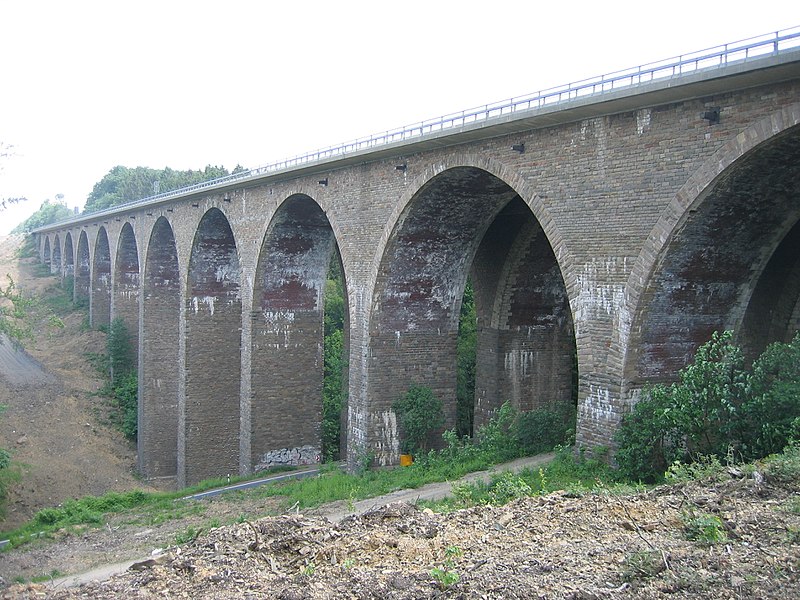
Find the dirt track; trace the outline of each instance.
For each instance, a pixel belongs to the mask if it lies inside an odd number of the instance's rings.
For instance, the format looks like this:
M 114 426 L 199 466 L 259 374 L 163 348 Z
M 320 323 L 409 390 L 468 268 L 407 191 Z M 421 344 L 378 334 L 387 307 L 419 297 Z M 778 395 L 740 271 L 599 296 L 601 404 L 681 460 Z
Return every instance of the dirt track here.
M 0 378 L 4 379 L 8 384 L 17 388 L 21 386 L 35 386 L 49 383 L 54 380 L 44 369 L 42 365 L 21 348 L 16 347 L 6 336 L 0 334 Z

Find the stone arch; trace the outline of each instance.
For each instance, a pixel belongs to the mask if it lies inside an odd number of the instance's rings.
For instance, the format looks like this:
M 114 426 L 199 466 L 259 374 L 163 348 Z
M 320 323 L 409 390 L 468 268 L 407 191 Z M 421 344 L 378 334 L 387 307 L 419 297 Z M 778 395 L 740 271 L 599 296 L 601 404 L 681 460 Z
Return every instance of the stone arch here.
M 91 279 L 90 316 L 92 327 L 106 327 L 110 324 L 111 304 L 111 261 L 108 235 L 105 227 L 100 226 L 94 246 L 94 257 L 92 262 Z
M 536 196 L 524 199 L 508 180 L 523 183 L 500 166 L 487 171 L 488 160 L 476 160 L 483 166 L 465 165 L 440 168 L 403 203 L 403 210 L 387 230 L 382 244 L 370 315 L 367 392 L 367 445 L 384 465 L 396 461 L 398 448 L 397 430 L 390 404 L 413 384 L 429 385 L 445 404 L 446 428 L 455 422 L 455 354 L 460 306 L 467 276 L 472 271 L 479 325 L 479 361 L 483 380 L 475 386 L 485 391 L 480 412 L 487 418 L 504 400 L 513 400 L 523 409 L 534 407 L 532 396 L 551 393 L 540 388 L 542 381 L 533 376 L 544 353 L 547 335 L 564 336 L 562 346 L 569 348 L 566 361 L 559 361 L 559 377 L 572 397 L 575 377 L 575 338 L 568 293 L 550 233 L 557 233 Z M 538 294 L 525 280 L 533 268 L 543 270 L 533 278 L 558 290 L 554 295 Z M 507 398 L 489 394 L 492 388 L 517 395 Z M 547 221 L 547 226 L 537 218 L 530 205 L 535 205 Z
M 321 429 L 323 366 L 323 318 L 325 287 L 332 256 L 338 253 L 334 233 L 326 214 L 317 202 L 308 195 L 298 193 L 290 196 L 278 207 L 267 229 L 260 250 L 253 289 L 252 334 L 251 416 L 250 443 L 253 466 L 256 470 L 280 464 L 305 464 L 317 461 L 321 453 Z
M 50 269 L 52 274 L 57 274 L 60 276 L 62 273 L 62 256 L 60 240 L 59 235 L 55 235 L 52 251 L 52 255 Z
M 122 320 L 130 337 L 131 346 L 134 351 L 134 360 L 138 362 L 139 314 L 139 297 L 140 275 L 138 248 L 134 231 L 130 223 L 126 222 L 123 226 L 119 237 L 116 254 L 114 280 L 113 317 Z
M 242 302 L 240 292 L 241 269 L 236 242 L 229 221 L 219 209 L 211 208 L 202 217 L 195 234 L 190 257 L 187 283 L 186 326 L 186 355 L 185 410 L 183 431 L 186 483 L 194 483 L 205 478 L 239 472 Z
M 139 405 L 138 448 L 139 470 L 147 478 L 174 477 L 178 476 L 178 447 L 179 381 L 182 376 L 179 366 L 180 345 L 181 281 L 176 241 L 172 227 L 165 217 L 158 217 L 151 231 L 145 259 L 144 279 L 142 283 L 142 330 L 144 334 L 140 341 L 139 362 Z M 131 237 L 124 234 L 121 238 L 121 260 L 130 265 L 133 259 L 130 249 Z M 123 236 L 130 241 L 123 243 Z M 126 267 L 119 265 L 123 273 Z
M 622 387 L 624 400 L 634 400 L 639 389 L 647 383 L 672 380 L 714 330 L 734 329 L 751 358 L 763 349 L 769 337 L 780 338 L 791 334 L 792 313 L 800 295 L 800 259 L 796 250 L 800 234 L 800 208 L 796 202 L 800 169 L 800 104 L 795 104 L 759 121 L 736 136 L 707 161 L 678 192 L 651 233 L 629 277 L 627 312 L 631 320 L 619 324 L 620 347 L 624 349 Z M 764 319 L 776 309 L 778 315 Z
M 81 230 L 79 236 L 74 272 L 74 303 L 80 307 L 90 307 L 90 300 L 91 266 L 88 238 L 85 230 Z

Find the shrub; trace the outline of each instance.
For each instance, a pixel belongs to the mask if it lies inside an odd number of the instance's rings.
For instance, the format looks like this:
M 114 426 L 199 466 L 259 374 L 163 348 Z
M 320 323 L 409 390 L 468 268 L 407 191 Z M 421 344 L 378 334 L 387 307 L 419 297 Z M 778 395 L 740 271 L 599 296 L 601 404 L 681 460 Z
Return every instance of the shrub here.
M 516 410 L 509 402 L 505 402 L 490 421 L 486 424 L 480 427 L 477 435 L 481 448 L 496 461 L 501 461 L 514 458 L 520 455 L 518 443 L 513 431 L 514 424 L 517 419 L 518 414 Z
M 120 380 L 126 377 L 133 368 L 134 363 L 133 348 L 130 335 L 124 321 L 120 318 L 115 318 L 108 328 L 106 342 L 108 357 L 108 361 L 112 386 L 116 386 Z
M 742 442 L 745 457 L 757 458 L 782 451 L 791 440 L 800 437 L 800 363 L 800 333 L 797 333 L 791 343 L 772 343 L 753 364 L 749 385 L 749 397 L 743 409 Z
M 117 405 L 119 414 L 118 418 L 121 431 L 129 439 L 134 440 L 137 438 L 138 428 L 138 380 L 136 372 L 130 372 L 125 377 L 119 379 L 114 390 L 114 395 Z
M 340 459 L 341 424 L 343 416 L 342 411 L 347 404 L 344 377 L 347 361 L 344 351 L 345 342 L 344 329 L 346 307 L 343 288 L 343 277 L 338 256 L 335 252 L 329 266 L 328 278 L 326 282 L 324 300 L 323 387 L 322 404 L 322 455 L 325 462 Z
M 727 535 L 723 525 L 721 519 L 714 515 L 689 513 L 683 516 L 685 538 L 690 541 L 695 541 L 704 545 L 710 545 L 727 542 Z
M 682 443 L 681 437 L 673 422 L 673 412 L 670 407 L 672 394 L 669 389 L 662 386 L 657 386 L 645 393 L 645 397 L 637 403 L 633 411 L 624 417 L 620 428 L 616 435 L 618 446 L 615 459 L 621 473 L 629 479 L 636 481 L 653 482 L 661 478 L 669 465 L 683 458 Z
M 486 424 L 479 428 L 477 436 L 480 445 L 495 461 L 503 461 L 521 456 L 532 455 L 549 451 L 560 445 L 569 444 L 574 433 L 577 409 L 572 405 L 562 410 L 546 408 L 520 412 L 509 403 L 505 402 L 494 417 Z
M 428 434 L 442 427 L 444 423 L 444 414 L 441 400 L 435 396 L 431 388 L 423 386 L 413 385 L 404 396 L 394 402 L 392 407 L 397 416 L 402 435 L 401 448 L 404 453 L 424 452 L 427 448 Z
M 741 350 L 731 343 L 732 331 L 721 333 L 715 332 L 710 341 L 698 348 L 694 361 L 680 372 L 680 385 L 674 387 L 675 392 L 672 398 L 674 405 L 674 424 L 685 436 L 686 450 L 691 454 L 714 454 L 724 456 L 737 427 L 737 412 L 744 400 L 747 384 L 747 375 Z
M 800 394 L 800 334 L 790 344 L 774 343 L 753 363 L 752 373 L 747 371 L 741 350 L 731 343 L 732 332 L 714 333 L 711 340 L 699 348 L 693 362 L 680 372 L 680 381 L 669 386 L 657 385 L 645 391 L 643 398 L 624 419 L 616 437 L 618 448 L 615 458 L 622 473 L 630 479 L 651 482 L 661 479 L 667 467 L 676 461 L 690 463 L 699 455 L 723 457 L 732 452 L 745 459 L 756 459 L 782 450 L 800 431 L 800 403 L 796 400 Z
M 518 413 L 512 427 L 512 432 L 516 440 L 521 455 L 532 455 L 549 451 L 559 445 L 568 443 L 574 432 L 576 417 L 576 408 L 571 405 L 563 410 L 547 409 L 539 409 Z
M 623 579 L 628 582 L 640 579 L 646 579 L 657 575 L 667 569 L 662 554 L 657 550 L 644 550 L 642 551 L 636 551 L 628 555 L 624 562 Z
M 108 376 L 109 380 L 100 393 L 112 399 L 110 419 L 121 432 L 128 438 L 135 441 L 138 433 L 138 383 L 137 374 L 134 368 L 134 351 L 129 332 L 123 320 L 118 317 L 111 322 L 107 332 L 106 347 L 107 355 L 98 354 L 86 355 L 97 369 Z
M 322 451 L 325 462 L 337 460 L 340 454 L 341 420 L 342 410 L 345 403 L 345 393 L 342 388 L 344 367 L 345 360 L 343 356 L 343 331 L 339 329 L 325 336 L 324 343 L 323 413 L 322 420 Z
M 532 487 L 521 477 L 509 471 L 505 471 L 497 478 L 493 482 L 490 488 L 489 495 L 493 503 L 500 504 L 505 504 L 512 500 L 533 495 Z

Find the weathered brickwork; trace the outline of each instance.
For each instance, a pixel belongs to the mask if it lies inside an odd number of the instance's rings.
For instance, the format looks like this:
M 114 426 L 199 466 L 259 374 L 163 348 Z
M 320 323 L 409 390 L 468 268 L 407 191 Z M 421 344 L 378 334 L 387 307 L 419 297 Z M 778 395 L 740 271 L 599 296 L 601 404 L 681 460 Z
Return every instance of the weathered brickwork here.
M 110 324 L 111 304 L 111 262 L 109 244 L 107 233 L 105 227 L 100 227 L 95 244 L 91 272 L 90 320 L 91 326 L 96 327 L 108 326 Z
M 50 268 L 51 274 L 55 274 L 60 275 L 63 269 L 62 264 L 62 256 L 61 252 L 60 239 L 58 235 L 55 235 L 54 242 L 52 252 L 52 257 L 50 263 Z
M 173 231 L 167 220 L 162 217 L 156 221 L 146 247 L 146 256 L 141 297 L 141 332 L 139 350 L 139 417 L 138 446 L 139 470 L 148 478 L 174 478 L 178 476 L 179 390 L 183 375 L 180 369 L 180 326 L 176 327 L 181 321 L 181 287 L 182 281 Z
M 139 309 L 140 271 L 138 250 L 135 235 L 131 225 L 127 222 L 122 228 L 119 241 L 113 273 L 114 281 L 113 287 L 114 293 L 112 307 L 112 319 L 121 319 L 125 326 L 130 339 L 132 348 L 137 349 L 139 345 Z M 138 362 L 138 356 L 133 356 L 134 361 Z
M 50 242 L 49 237 L 45 239 L 44 246 L 42 256 L 42 263 L 48 267 L 51 267 L 51 253 Z
M 74 259 L 75 261 L 74 248 L 70 232 L 65 233 L 64 250 L 64 278 L 70 278 L 71 281 L 74 277 Z
M 187 481 L 195 482 L 205 477 L 207 473 L 237 473 L 239 466 L 239 408 L 241 365 L 241 332 L 242 312 L 240 286 L 241 273 L 234 236 L 223 213 L 213 207 L 203 217 L 194 240 L 189 265 L 188 297 L 185 309 L 186 336 L 184 449 Z
M 481 423 L 506 399 L 524 409 L 578 401 L 577 442 L 582 445 L 611 445 L 619 421 L 645 383 L 670 379 L 714 328 L 734 328 L 752 354 L 772 339 L 785 339 L 800 322 L 800 283 L 798 187 L 800 163 L 800 75 L 738 90 L 735 79 L 720 83 L 710 96 L 687 87 L 684 100 L 671 88 L 669 102 L 643 93 L 618 110 L 599 102 L 592 114 L 555 113 L 549 120 L 442 138 L 440 143 L 410 143 L 358 160 L 345 158 L 294 171 L 261 177 L 104 217 L 42 231 L 40 250 L 53 267 L 58 247 L 65 277 L 75 263 L 76 298 L 86 269 L 103 242 L 83 231 L 107 230 L 116 310 L 123 305 L 117 286 L 136 298 L 133 254 L 139 256 L 140 396 L 140 467 L 146 476 L 171 476 L 184 483 L 308 455 L 318 448 L 322 367 L 322 296 L 329 259 L 338 250 L 345 278 L 347 300 L 348 398 L 346 421 L 347 456 L 351 465 L 370 452 L 383 465 L 396 461 L 399 439 L 391 403 L 413 383 L 429 384 L 445 402 L 448 427 L 454 423 L 458 313 L 467 276 L 473 280 L 478 318 L 476 422 Z M 720 107 L 720 122 L 712 124 L 702 116 L 710 107 Z
M 319 206 L 307 195 L 295 195 L 286 200 L 278 209 L 265 236 L 256 273 L 252 319 L 251 398 L 251 452 L 260 464 L 278 464 L 287 457 L 295 457 L 297 453 L 277 449 L 303 448 L 302 461 L 321 454 L 322 373 L 323 301 L 326 278 L 334 248 L 333 233 L 327 218 Z
M 75 264 L 74 287 L 74 299 L 76 303 L 90 307 L 90 278 L 91 274 L 90 253 L 88 239 L 86 231 L 81 231 L 78 238 L 77 255 Z

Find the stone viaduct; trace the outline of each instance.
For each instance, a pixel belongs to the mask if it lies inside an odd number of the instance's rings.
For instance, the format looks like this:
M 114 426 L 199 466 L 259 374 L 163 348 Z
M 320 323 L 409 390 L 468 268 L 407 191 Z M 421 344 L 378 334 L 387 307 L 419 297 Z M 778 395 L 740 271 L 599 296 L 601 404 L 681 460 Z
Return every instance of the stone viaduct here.
M 773 340 L 790 338 L 800 322 L 800 51 L 796 31 L 767 42 L 700 54 L 652 68 L 634 70 L 419 125 L 277 165 L 43 227 L 36 231 L 42 260 L 61 277 L 74 277 L 74 298 L 88 302 L 93 326 L 124 318 L 139 344 L 139 467 L 146 478 L 175 478 L 179 485 L 230 473 L 248 473 L 272 463 L 275 452 L 290 450 L 296 462 L 314 461 L 320 446 L 324 285 L 331 258 L 339 259 L 345 278 L 347 375 L 346 452 L 351 466 L 370 452 L 377 464 L 394 464 L 398 457 L 398 432 L 391 403 L 413 383 L 430 385 L 444 402 L 449 426 L 454 422 L 458 316 L 467 277 L 473 282 L 478 319 L 475 413 L 480 424 L 506 400 L 523 410 L 577 401 L 577 444 L 612 446 L 615 429 L 645 383 L 671 379 L 715 329 L 733 329 L 751 355 Z

